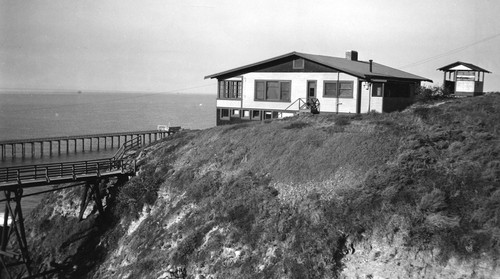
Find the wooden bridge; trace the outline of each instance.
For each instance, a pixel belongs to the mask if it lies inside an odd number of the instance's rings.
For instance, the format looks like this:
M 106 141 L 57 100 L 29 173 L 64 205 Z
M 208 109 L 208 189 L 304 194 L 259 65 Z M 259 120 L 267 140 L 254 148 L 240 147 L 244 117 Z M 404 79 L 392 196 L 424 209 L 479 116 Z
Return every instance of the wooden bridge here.
M 52 138 L 43 139 L 45 141 L 70 140 L 115 137 L 126 137 L 131 136 L 111 158 L 92 160 L 6 167 L 0 168 L 0 191 L 4 191 L 5 197 L 0 202 L 5 202 L 5 208 L 3 218 L 0 222 L 0 277 L 7 276 L 6 278 L 38 278 L 51 273 L 51 271 L 34 271 L 31 262 L 25 233 L 24 220 L 21 204 L 22 198 L 29 195 L 23 195 L 23 189 L 56 184 L 73 183 L 67 186 L 30 194 L 30 196 L 71 187 L 85 187 L 82 195 L 79 218 L 82 219 L 89 202 L 93 200 L 99 213 L 103 213 L 102 194 L 104 181 L 112 177 L 125 181 L 136 173 L 136 162 L 133 154 L 137 148 L 145 144 L 153 142 L 152 137 L 156 140 L 177 132 L 179 128 L 163 131 L 146 131 L 125 133 L 119 133 Z M 6 144 L 24 144 L 32 142 L 39 142 L 41 139 L 16 141 L 11 141 Z M 8 272 L 14 268 L 16 276 Z M 149 140 L 145 141 L 147 135 Z
M 150 143 L 166 136 L 170 133 L 176 131 L 180 127 L 171 127 L 170 129 L 162 130 L 152 130 L 125 132 L 93 134 L 58 137 L 51 137 L 28 139 L 6 140 L 0 142 L 0 159 L 4 160 L 9 157 L 15 158 L 21 155 L 21 159 L 29 156 L 34 159 L 38 153 L 40 157 L 47 155 L 52 156 L 56 149 L 59 156 L 63 151 L 67 154 L 81 152 L 96 150 L 119 147 L 124 142 L 131 138 L 141 137 L 143 143 Z

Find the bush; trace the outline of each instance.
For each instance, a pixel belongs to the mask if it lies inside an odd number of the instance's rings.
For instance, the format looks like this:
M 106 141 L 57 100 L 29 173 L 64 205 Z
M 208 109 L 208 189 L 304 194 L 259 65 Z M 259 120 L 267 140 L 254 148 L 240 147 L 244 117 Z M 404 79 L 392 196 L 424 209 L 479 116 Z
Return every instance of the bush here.
M 168 172 L 168 168 L 162 168 L 158 171 L 156 171 L 156 166 L 152 164 L 149 164 L 142 167 L 139 175 L 134 177 L 127 183 L 119 189 L 118 200 L 118 207 L 121 212 L 132 214 L 136 219 L 141 211 L 145 203 L 146 204 L 153 205 L 158 197 L 157 193 L 160 185 L 165 181 L 164 175 Z
M 433 86 L 429 87 L 421 86 L 416 89 L 415 93 L 415 97 L 416 101 L 422 102 L 426 102 L 436 100 L 443 99 L 451 97 L 451 92 L 444 88 L 439 86 Z

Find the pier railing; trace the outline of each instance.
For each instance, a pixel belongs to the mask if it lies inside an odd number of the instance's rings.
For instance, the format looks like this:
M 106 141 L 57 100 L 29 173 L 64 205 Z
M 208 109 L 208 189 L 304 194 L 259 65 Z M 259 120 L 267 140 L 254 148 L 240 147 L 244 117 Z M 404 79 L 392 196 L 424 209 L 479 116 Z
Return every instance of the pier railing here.
M 71 187 L 79 187 L 84 186 L 81 198 L 79 220 L 83 219 L 87 208 L 92 200 L 99 214 L 104 214 L 104 207 L 102 201 L 105 196 L 102 190 L 106 185 L 106 178 L 117 177 L 117 184 L 124 183 L 129 177 L 137 172 L 136 160 L 132 152 L 146 143 L 146 134 L 139 134 L 124 142 L 112 158 L 78 161 L 17 166 L 0 168 L 0 189 L 6 197 L 0 202 L 5 202 L 5 208 L 0 226 L 0 273 L 7 274 L 9 278 L 36 278 L 54 274 L 59 270 L 52 268 L 48 271 L 46 266 L 35 268 L 29 252 L 29 248 L 27 240 L 21 203 L 22 198 L 29 195 L 39 194 Z M 71 182 L 69 186 L 22 195 L 25 188 L 54 184 L 66 183 Z M 175 130 L 167 131 L 163 134 L 155 134 L 155 141 L 157 135 L 164 136 L 179 131 Z M 16 277 L 11 277 L 9 269 L 15 267 Z M 80 181 L 84 183 L 73 183 Z M 151 133 L 149 142 L 151 143 Z
M 22 185 L 26 187 L 31 187 L 45 184 L 58 183 L 69 181 L 85 180 L 89 178 L 113 175 L 132 173 L 136 173 L 136 164 L 135 159 L 128 156 L 132 150 L 136 149 L 144 144 L 144 135 L 138 135 L 124 142 L 111 158 L 66 162 L 16 166 L 0 168 L 0 189 L 17 185 Z M 174 133 L 178 131 L 178 130 L 165 132 L 168 134 Z
M 131 150 L 132 150 L 142 145 L 142 141 L 140 136 L 135 137 L 125 142 L 114 155 L 111 159 L 118 160 L 122 159 L 125 154 Z
M 19 157 L 24 158 L 29 157 L 33 158 L 38 157 L 42 158 L 46 156 L 51 156 L 56 152 L 59 156 L 63 153 L 67 154 L 81 152 L 111 148 L 119 147 L 129 139 L 140 137 L 143 143 L 149 142 L 150 143 L 174 133 L 180 129 L 180 127 L 170 127 L 169 129 L 161 130 L 148 130 L 140 131 L 118 132 L 95 134 L 90 134 L 71 136 L 52 137 L 25 139 L 0 140 L 0 160 Z

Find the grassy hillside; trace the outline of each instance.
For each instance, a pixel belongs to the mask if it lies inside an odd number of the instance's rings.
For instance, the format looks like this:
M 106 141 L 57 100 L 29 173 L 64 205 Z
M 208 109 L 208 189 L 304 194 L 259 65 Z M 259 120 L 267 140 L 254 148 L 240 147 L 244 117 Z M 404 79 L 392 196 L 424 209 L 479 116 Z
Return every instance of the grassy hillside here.
M 107 249 L 99 266 L 94 267 L 90 273 L 97 278 L 119 277 L 138 278 L 171 278 L 175 272 L 194 278 L 338 278 L 345 266 L 344 255 L 356 252 L 356 245 L 364 240 L 382 237 L 389 239 L 396 234 L 404 237 L 401 249 L 412 248 L 437 251 L 436 258 L 444 264 L 451 257 L 466 261 L 480 258 L 497 259 L 500 249 L 500 95 L 489 95 L 475 98 L 452 100 L 444 104 L 420 106 L 401 113 L 344 116 L 328 115 L 301 116 L 280 121 L 231 125 L 199 131 L 185 131 L 141 151 L 140 160 L 141 173 L 120 189 L 111 217 L 115 222 L 96 243 L 106 244 Z

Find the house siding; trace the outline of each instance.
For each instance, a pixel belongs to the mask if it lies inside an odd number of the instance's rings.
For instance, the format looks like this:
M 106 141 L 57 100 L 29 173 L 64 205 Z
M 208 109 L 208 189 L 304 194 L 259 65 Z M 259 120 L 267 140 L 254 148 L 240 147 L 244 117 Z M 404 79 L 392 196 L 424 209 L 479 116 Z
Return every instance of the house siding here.
M 223 99 L 219 99 L 216 101 L 216 105 L 217 107 L 232 108 L 241 108 L 242 104 L 242 101 L 240 100 L 233 100 Z
M 336 81 L 338 79 L 342 81 L 353 81 L 353 98 L 339 98 L 339 113 L 356 113 L 356 105 L 358 85 L 358 78 L 341 72 L 338 78 L 336 73 L 309 73 L 275 72 L 254 72 L 243 75 L 243 86 L 242 103 L 245 108 L 263 109 L 284 110 L 299 98 L 306 99 L 307 95 L 307 82 L 313 80 L 317 81 L 316 95 L 320 103 L 320 112 L 337 112 L 337 98 L 323 97 L 324 81 Z M 263 101 L 255 100 L 255 80 L 284 80 L 291 81 L 291 97 L 289 102 L 273 101 Z M 288 108 L 289 111 L 298 110 L 298 104 L 296 108 Z

